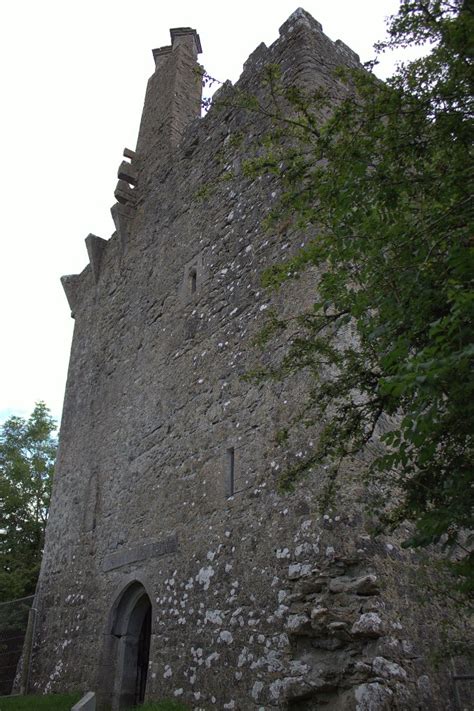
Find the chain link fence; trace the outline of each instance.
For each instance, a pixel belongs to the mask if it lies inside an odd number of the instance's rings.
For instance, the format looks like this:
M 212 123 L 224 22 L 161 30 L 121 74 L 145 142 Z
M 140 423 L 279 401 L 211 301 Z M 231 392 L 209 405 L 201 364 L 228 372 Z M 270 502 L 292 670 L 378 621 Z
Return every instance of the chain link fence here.
M 7 696 L 14 693 L 14 686 L 18 665 L 22 655 L 25 639 L 32 637 L 34 621 L 34 610 L 33 606 L 34 595 L 12 601 L 0 603 L 0 696 Z M 21 678 L 20 683 L 22 687 L 27 686 L 27 679 Z M 25 664 L 24 669 L 27 673 L 29 664 Z M 25 650 L 28 657 L 29 657 L 29 650 Z

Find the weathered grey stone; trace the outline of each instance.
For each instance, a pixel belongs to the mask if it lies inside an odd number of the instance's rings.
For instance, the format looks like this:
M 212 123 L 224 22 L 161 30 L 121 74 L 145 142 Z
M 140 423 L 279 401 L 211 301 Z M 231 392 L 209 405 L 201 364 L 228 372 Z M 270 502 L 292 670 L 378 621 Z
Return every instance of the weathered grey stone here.
M 393 678 L 405 681 L 407 677 L 406 671 L 398 664 L 382 657 L 375 657 L 372 663 L 372 667 L 375 674 L 384 678 L 389 679 Z
M 260 681 L 256 681 L 253 686 L 251 692 L 252 698 L 257 701 L 264 687 L 264 683 Z
M 351 631 L 352 634 L 362 637 L 372 637 L 376 638 L 382 636 L 385 632 L 385 627 L 379 615 L 374 612 L 369 612 L 361 615 L 358 621 L 353 624 Z
M 85 241 L 90 263 L 95 283 L 99 280 L 102 257 L 107 241 L 93 234 L 89 234 L 86 238 Z
M 275 701 L 283 701 L 292 700 L 307 696 L 312 691 L 314 687 L 312 684 L 301 677 L 286 677 L 272 683 L 269 688 L 270 694 L 270 698 Z
M 289 566 L 288 573 L 288 578 L 291 580 L 295 580 L 302 577 L 309 576 L 312 570 L 312 566 L 310 564 L 294 563 Z
M 314 620 L 326 620 L 328 617 L 329 613 L 329 609 L 325 607 L 316 607 L 311 610 L 311 619 Z
M 132 185 L 137 185 L 138 176 L 137 171 L 132 164 L 126 161 L 122 161 L 119 167 L 118 172 L 118 178 Z
M 314 593 L 320 593 L 327 587 L 328 583 L 328 578 L 325 576 L 313 575 L 298 581 L 296 590 L 297 589 L 298 593 L 304 595 L 308 595 Z
M 350 64 L 356 66 L 360 63 L 360 58 L 358 54 L 353 51 L 353 50 L 340 40 L 336 40 L 335 45 L 341 52 L 344 56 L 345 60 Z
M 71 711 L 96 711 L 96 696 L 94 692 L 87 692 L 71 709 Z
M 340 592 L 352 593 L 360 595 L 375 595 L 379 593 L 379 589 L 377 583 L 377 577 L 374 575 L 367 575 L 357 579 L 335 578 L 330 580 L 329 585 L 329 590 L 334 593 L 342 593 Z
M 128 148 L 124 148 L 123 152 L 123 156 L 133 161 L 134 160 L 136 159 L 136 152 Z
M 61 283 L 65 292 L 71 312 L 71 315 L 74 319 L 76 310 L 79 304 L 81 280 L 80 275 L 66 275 L 61 278 Z
M 388 688 L 377 682 L 364 684 L 357 687 L 355 691 L 356 704 L 356 711 L 390 711 L 392 708 L 393 692 Z
M 285 627 L 288 632 L 295 635 L 300 634 L 310 629 L 310 620 L 307 615 L 298 614 L 300 615 L 289 615 L 287 619 Z
M 115 203 L 111 209 L 111 213 L 121 245 L 123 251 L 126 247 L 129 241 L 130 231 L 130 225 L 134 212 L 132 207 L 118 203 Z
M 164 541 L 153 542 L 145 543 L 128 550 L 119 551 L 110 555 L 105 557 L 102 564 L 103 571 L 106 572 L 123 566 L 132 563 L 166 555 L 177 551 L 177 541 L 174 536 Z
M 284 35 L 289 32 L 293 32 L 296 27 L 302 27 L 322 33 L 323 29 L 322 25 L 307 12 L 303 8 L 299 7 L 293 12 L 284 24 L 280 27 L 279 32 L 280 35 Z
M 158 48 L 152 50 L 153 57 L 155 62 L 156 69 L 161 68 L 164 62 L 163 61 L 171 54 L 173 46 L 169 45 Z
M 129 184 L 123 180 L 118 180 L 114 193 L 115 198 L 119 203 L 127 205 L 134 205 L 136 200 L 136 195 L 135 191 L 131 188 Z
M 271 122 L 240 107 L 241 91 L 255 93 L 264 106 L 272 100 L 264 80 L 266 64 L 279 64 L 285 81 L 312 90 L 324 88 L 336 103 L 351 90 L 332 74 L 341 61 L 352 67 L 355 58 L 323 34 L 321 26 L 300 8 L 284 25 L 279 40 L 252 53 L 236 88 L 226 82 L 207 115 L 200 119 L 201 75 L 196 59 L 201 45 L 194 29 L 173 29 L 171 46 L 154 51 L 156 68 L 148 83 L 136 152 L 124 152 L 136 171 L 136 189 L 130 190 L 131 168 L 126 164 L 112 213 L 117 231 L 105 244 L 90 239 L 91 262 L 81 274 L 62 279 L 75 321 L 53 494 L 36 604 L 38 611 L 31 680 L 35 692 L 95 689 L 100 708 L 127 709 L 138 699 L 178 698 L 192 709 L 288 709 L 288 705 L 346 711 L 382 708 L 416 708 L 427 697 L 420 679 L 440 614 L 434 603 L 422 614 L 410 595 L 412 558 L 403 550 L 395 559 L 367 533 L 359 502 L 363 487 L 352 467 L 342 469 L 335 511 L 321 512 L 327 473 L 317 468 L 289 494 L 279 494 L 278 478 L 287 465 L 309 454 L 321 429 L 297 427 L 284 445 L 275 436 L 291 422 L 304 400 L 308 384 L 304 372 L 283 382 L 251 382 L 243 376 L 262 362 L 253 344 L 273 308 L 289 319 L 314 302 L 319 274 L 310 269 L 276 295 L 261 288 L 261 270 L 289 256 L 311 236 L 283 222 L 267 233 L 262 224 L 283 189 L 276 175 L 252 180 L 241 172 L 245 159 L 258 156 Z M 453 711 L 445 676 L 431 676 L 430 711 Z M 291 335 L 283 334 L 262 357 L 271 366 L 286 352 Z M 404 639 L 421 650 L 416 660 L 399 638 L 401 619 Z
M 195 48 L 196 54 L 202 53 L 202 48 L 199 36 L 196 31 L 197 30 L 187 27 L 181 28 L 174 28 L 170 30 L 170 33 L 173 47 L 179 42 L 181 38 L 189 38 L 193 41 Z

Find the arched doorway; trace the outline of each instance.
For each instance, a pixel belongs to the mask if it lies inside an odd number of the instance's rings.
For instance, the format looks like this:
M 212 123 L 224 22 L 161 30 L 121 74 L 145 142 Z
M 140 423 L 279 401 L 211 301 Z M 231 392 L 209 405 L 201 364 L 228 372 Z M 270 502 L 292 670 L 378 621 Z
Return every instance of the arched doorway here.
M 112 709 L 115 711 L 141 705 L 145 699 L 151 635 L 152 608 L 150 599 L 145 589 L 141 583 L 135 581 L 127 586 L 120 596 L 114 608 L 112 632 L 114 663 L 115 674 L 112 703 Z
M 145 699 L 146 683 L 147 679 L 151 632 L 151 605 L 150 602 L 142 624 L 138 641 L 137 668 L 137 672 L 135 688 L 135 705 L 139 705 L 143 703 Z

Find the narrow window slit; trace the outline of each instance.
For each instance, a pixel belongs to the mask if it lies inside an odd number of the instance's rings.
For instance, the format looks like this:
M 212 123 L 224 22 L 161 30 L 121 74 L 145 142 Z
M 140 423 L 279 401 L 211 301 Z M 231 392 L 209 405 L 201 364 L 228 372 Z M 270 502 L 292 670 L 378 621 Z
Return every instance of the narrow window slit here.
M 189 285 L 190 291 L 191 293 L 195 293 L 197 288 L 197 272 L 195 268 L 191 268 L 189 272 Z
M 226 485 L 226 489 L 227 497 L 233 496 L 235 492 L 235 451 L 233 447 L 227 449 L 227 462 Z

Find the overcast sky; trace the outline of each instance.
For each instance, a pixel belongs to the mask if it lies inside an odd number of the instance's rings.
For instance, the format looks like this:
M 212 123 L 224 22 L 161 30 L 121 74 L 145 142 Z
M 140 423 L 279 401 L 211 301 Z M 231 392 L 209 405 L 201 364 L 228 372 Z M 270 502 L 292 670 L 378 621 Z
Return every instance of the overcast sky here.
M 110 212 L 123 147 L 135 148 L 146 83 L 154 67 L 151 49 L 169 43 L 169 27 L 190 26 L 198 30 L 204 51 L 200 59 L 211 76 L 236 81 L 246 58 L 262 40 L 268 45 L 278 37 L 278 28 L 297 7 L 297 0 L 241 0 L 237 2 L 134 0 L 2 0 L 0 8 L 0 54 L 2 107 L 0 117 L 2 169 L 0 173 L 1 217 L 0 300 L 0 421 L 11 414 L 29 415 L 36 401 L 44 400 L 56 417 L 60 417 L 73 324 L 59 276 L 82 271 L 87 262 L 84 239 L 90 232 L 108 239 L 114 230 Z M 384 36 L 385 18 L 397 10 L 398 0 L 307 0 L 304 8 L 322 23 L 324 31 L 332 40 L 341 39 L 366 60 L 373 58 L 372 44 Z M 387 63 L 377 70 L 382 77 L 390 69 Z

